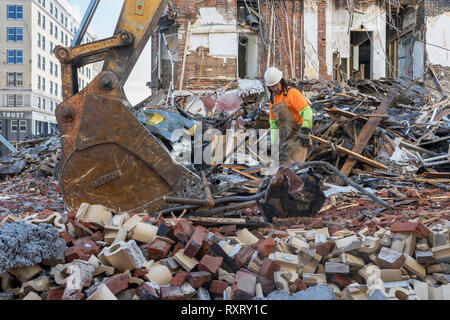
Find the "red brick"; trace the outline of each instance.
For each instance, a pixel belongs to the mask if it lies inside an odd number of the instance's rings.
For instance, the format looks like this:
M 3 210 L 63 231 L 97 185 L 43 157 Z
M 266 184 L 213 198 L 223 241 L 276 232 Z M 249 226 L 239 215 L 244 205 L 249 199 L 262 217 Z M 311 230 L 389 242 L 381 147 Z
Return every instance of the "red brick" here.
M 189 273 L 184 271 L 178 271 L 174 277 L 172 279 L 170 283 L 171 286 L 177 287 L 181 287 L 181 285 L 185 282 L 186 282 L 189 277 Z
M 174 238 L 175 238 L 179 241 L 184 242 L 188 241 L 189 239 L 192 235 L 194 231 L 194 228 L 192 224 L 193 223 L 186 219 L 182 219 L 173 227 L 172 231 Z
M 133 273 L 133 277 L 137 277 L 138 278 L 143 276 L 147 274 L 148 272 L 148 271 L 144 266 L 143 268 L 134 270 Z
M 212 280 L 212 276 L 211 273 L 204 271 L 201 271 L 197 272 L 191 272 L 189 275 L 188 283 L 195 289 L 197 289 L 201 287 L 204 284 L 211 281 Z
M 210 289 L 211 290 L 209 290 L 211 294 L 222 295 L 228 286 L 228 283 L 224 281 L 214 280 L 211 282 Z
M 260 256 L 263 258 L 267 258 L 270 254 L 274 252 L 276 248 L 276 244 L 275 240 L 271 237 L 268 237 L 268 238 L 261 240 L 258 241 L 258 243 L 256 243 L 256 247 Z
M 336 246 L 334 241 L 333 240 L 329 240 L 329 241 L 322 243 L 320 243 L 316 244 L 316 253 L 321 256 L 326 256 L 328 255 L 334 250 L 335 246 Z
M 250 300 L 254 298 L 256 290 L 256 276 L 241 270 L 236 273 L 235 282 L 232 287 L 231 300 Z
M 262 290 L 264 294 L 268 294 L 274 291 L 275 289 L 275 282 L 272 280 L 266 278 L 258 274 L 256 274 L 250 271 L 245 269 L 242 269 L 240 270 L 248 273 L 256 277 L 256 283 L 257 283 L 261 284 Z
M 341 230 L 342 230 L 342 228 L 337 226 L 332 226 L 328 227 L 328 229 L 330 236 L 333 236 L 333 234 Z
M 58 234 L 60 235 L 59 236 L 65 240 L 66 244 L 69 244 L 72 240 L 70 236 L 67 232 L 62 232 Z
M 255 251 L 250 245 L 244 245 L 241 249 L 233 258 L 237 266 L 241 268 L 246 268 L 250 262 L 251 258 Z
M 294 284 L 296 287 L 296 291 L 303 291 L 307 289 L 307 287 L 303 280 L 299 279 L 295 280 Z
M 185 300 L 184 294 L 180 287 L 165 286 L 160 288 L 161 296 L 161 300 Z
M 202 271 L 206 271 L 210 273 L 214 276 L 219 268 L 220 268 L 223 262 L 223 258 L 221 257 L 215 257 L 207 255 L 205 255 L 201 260 L 198 267 L 198 270 Z
M 204 227 L 198 226 L 193 233 L 189 241 L 186 246 L 184 253 L 188 257 L 192 258 L 198 253 L 201 248 L 203 244 L 203 243 L 208 235 L 208 232 Z
M 159 298 L 159 296 L 157 292 L 149 283 L 144 282 L 142 283 L 141 283 L 137 289 L 137 295 L 139 296 L 140 300 L 158 300 Z
M 274 273 L 280 271 L 281 267 L 280 263 L 277 262 L 267 258 L 263 261 L 263 263 L 260 269 L 259 274 L 261 276 L 272 281 L 274 280 Z
M 77 238 L 89 237 L 93 235 L 94 233 L 94 232 L 84 225 L 82 223 L 76 222 L 74 226 L 75 227 L 75 231 L 74 231 Z
M 196 255 L 195 257 L 199 262 L 207 253 L 208 255 L 210 245 L 212 244 L 208 243 L 210 242 L 204 241 L 200 249 Z
M 73 241 L 74 246 L 80 246 L 84 253 L 97 256 L 100 252 L 100 251 L 97 245 L 93 242 L 91 238 L 87 237 L 79 239 Z
M 47 299 L 45 300 L 61 300 L 64 293 L 64 289 L 50 288 L 47 295 Z
M 88 261 L 91 255 L 84 252 L 83 248 L 80 246 L 73 246 L 68 248 L 65 251 L 66 262 L 71 262 L 76 259 L 81 260 Z
M 114 275 L 106 280 L 105 284 L 111 291 L 115 295 L 124 290 L 128 288 L 129 276 L 125 274 L 121 273 L 123 274 L 118 274 Z
M 159 260 L 166 258 L 171 248 L 171 246 L 169 243 L 156 239 L 146 248 L 148 256 L 150 259 Z
M 351 283 L 347 277 L 343 275 L 338 274 L 334 274 L 330 279 L 330 280 L 327 282 L 332 283 L 338 286 L 340 290 L 342 290 L 344 289 L 351 284 Z
M 90 238 L 95 242 L 99 241 L 103 241 L 104 239 L 104 233 L 103 233 L 99 231 L 97 231 L 97 232 L 93 234 Z
M 234 236 L 236 235 L 237 227 L 236 225 L 226 225 L 228 226 L 224 226 L 219 229 L 219 232 L 225 236 Z
M 62 300 L 70 300 L 77 301 L 84 300 L 86 299 L 86 295 L 80 291 L 78 290 L 71 290 L 67 288 L 66 288 L 61 299 Z
M 419 237 L 422 238 L 427 238 L 430 232 L 423 224 L 416 222 L 410 222 L 400 223 L 399 222 L 392 224 L 392 225 L 390 229 L 392 233 L 413 233 Z

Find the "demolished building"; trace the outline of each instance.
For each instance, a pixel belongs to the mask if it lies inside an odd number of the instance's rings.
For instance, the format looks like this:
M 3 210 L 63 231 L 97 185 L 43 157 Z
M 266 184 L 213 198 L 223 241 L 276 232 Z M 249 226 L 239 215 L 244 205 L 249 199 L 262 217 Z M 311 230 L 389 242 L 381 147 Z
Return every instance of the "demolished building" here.
M 274 66 L 283 71 L 285 78 L 292 80 L 347 80 L 351 78 L 377 79 L 385 77 L 398 77 L 409 80 L 427 80 L 429 65 L 448 67 L 448 35 L 439 31 L 448 23 L 449 15 L 448 1 L 408 0 L 346 1 L 342 0 L 298 1 L 199 1 L 173 1 L 173 7 L 169 6 L 169 14 L 158 32 L 153 36 L 153 85 L 168 89 L 173 78 L 176 90 L 206 90 L 215 89 L 238 79 L 249 78 L 261 78 L 267 67 Z

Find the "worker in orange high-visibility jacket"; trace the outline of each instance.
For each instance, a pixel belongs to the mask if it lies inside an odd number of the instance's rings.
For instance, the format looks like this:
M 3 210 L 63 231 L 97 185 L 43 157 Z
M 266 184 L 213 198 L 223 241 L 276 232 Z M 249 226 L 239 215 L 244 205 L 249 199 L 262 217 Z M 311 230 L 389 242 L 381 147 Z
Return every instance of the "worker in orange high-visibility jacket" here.
M 298 89 L 289 87 L 287 83 L 283 78 L 283 73 L 276 68 L 271 67 L 265 72 L 265 82 L 271 94 L 269 122 L 271 131 L 271 140 L 272 144 L 279 142 L 283 152 L 283 145 L 287 148 L 285 152 L 289 162 L 291 161 L 300 162 L 304 162 L 307 155 L 307 149 L 312 147 L 311 138 L 313 119 L 313 112 L 311 107 Z

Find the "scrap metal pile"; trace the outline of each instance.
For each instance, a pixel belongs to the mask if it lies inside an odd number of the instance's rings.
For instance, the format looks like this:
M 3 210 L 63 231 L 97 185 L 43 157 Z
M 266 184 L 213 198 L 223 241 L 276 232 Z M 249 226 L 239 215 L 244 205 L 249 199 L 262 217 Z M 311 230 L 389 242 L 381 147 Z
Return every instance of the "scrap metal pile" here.
M 315 111 L 314 140 L 315 146 L 308 156 L 306 164 L 283 167 L 272 176 L 263 176 L 261 172 L 267 164 L 256 154 L 246 153 L 246 164 L 193 165 L 182 163 L 203 178 L 204 199 L 165 198 L 168 208 L 156 211 L 118 212 L 93 203 L 74 208 L 63 204 L 55 178 L 46 175 L 58 172 L 59 145 L 56 137 L 4 159 L 0 168 L 0 255 L 1 299 L 56 300 L 138 299 L 142 300 L 199 299 L 331 299 L 361 300 L 370 299 L 407 300 L 418 299 L 429 300 L 450 299 L 450 212 L 449 208 L 448 99 L 439 101 L 419 86 L 390 79 L 376 81 L 352 81 L 348 84 L 303 83 L 298 85 L 311 101 Z M 170 108 L 166 107 L 168 97 L 152 98 L 136 108 L 137 117 L 174 157 L 188 146 L 171 136 L 173 129 L 182 127 L 192 134 L 200 121 L 203 131 L 212 127 L 223 133 L 229 128 L 268 129 L 267 103 L 263 87 L 255 82 L 247 82 L 202 95 L 179 94 Z

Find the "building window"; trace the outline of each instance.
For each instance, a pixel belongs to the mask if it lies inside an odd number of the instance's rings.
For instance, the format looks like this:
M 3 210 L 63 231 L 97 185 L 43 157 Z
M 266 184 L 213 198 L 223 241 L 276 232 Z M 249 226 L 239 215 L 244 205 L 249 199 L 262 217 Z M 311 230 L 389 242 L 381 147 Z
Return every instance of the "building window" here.
M 45 36 L 42 36 L 42 49 L 45 50 L 46 48 L 46 40 Z
M 58 66 L 59 65 L 55 64 L 55 76 L 58 76 Z
M 23 50 L 7 50 L 7 63 L 10 64 L 23 64 Z
M 42 27 L 45 31 L 46 27 L 46 18 L 43 14 L 42 19 Z
M 11 132 L 17 132 L 18 130 L 18 120 L 11 120 Z
M 43 76 L 42 81 L 42 91 L 45 92 L 46 90 L 46 80 Z
M 46 100 L 44 97 L 42 100 L 42 109 L 45 110 L 46 108 Z
M 59 84 L 55 83 L 55 91 L 54 92 L 55 96 L 58 96 L 58 85 Z
M 7 5 L 7 19 L 14 20 L 22 20 L 23 18 L 23 6 L 21 5 Z
M 38 25 L 41 26 L 41 12 L 38 11 Z
M 55 24 L 55 31 L 54 35 L 57 40 L 58 37 L 58 28 Z
M 53 54 L 54 45 L 52 41 L 50 41 L 50 54 Z
M 53 81 L 50 80 L 50 94 L 53 94 Z
M 57 20 L 58 16 L 58 9 L 55 5 L 55 17 Z
M 41 76 L 38 76 L 38 81 L 37 86 L 40 91 L 41 89 Z
M 41 35 L 42 34 L 38 33 L 38 40 L 37 45 L 40 49 L 41 47 Z
M 3 130 L 3 121 L 4 120 L 0 119 L 0 135 Z
M 50 12 L 53 16 L 53 3 L 50 3 Z
M 24 103 L 24 99 L 23 95 L 18 95 L 8 94 L 7 97 L 7 106 L 10 107 L 23 107 Z
M 54 62 L 50 61 L 50 70 L 49 70 L 51 75 L 53 75 L 53 63 Z
M 50 22 L 50 35 L 53 35 L 53 22 Z
M 41 106 L 41 97 L 38 97 L 38 107 L 40 110 Z
M 8 86 L 12 87 L 17 86 L 23 86 L 23 73 L 15 72 L 8 72 L 7 75 L 7 82 Z
M 41 56 L 42 55 L 38 54 L 37 65 L 40 70 L 41 68 Z
M 7 30 L 7 41 L 10 42 L 22 42 L 23 40 L 23 28 L 15 27 L 8 27 Z
M 46 69 L 46 58 L 44 57 L 42 57 L 42 69 L 45 73 Z
M 20 132 L 26 132 L 27 130 L 27 120 L 20 120 L 19 122 L 19 126 Z

